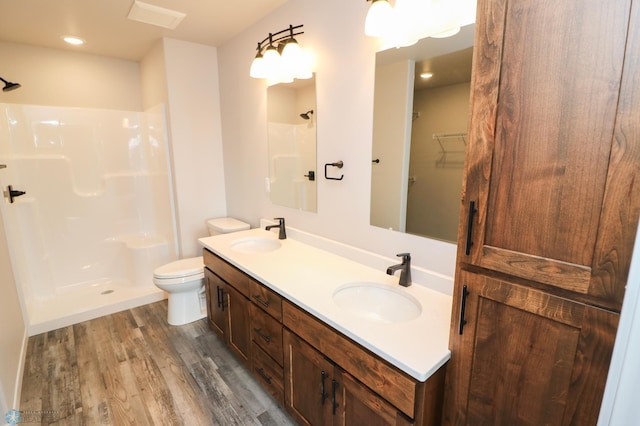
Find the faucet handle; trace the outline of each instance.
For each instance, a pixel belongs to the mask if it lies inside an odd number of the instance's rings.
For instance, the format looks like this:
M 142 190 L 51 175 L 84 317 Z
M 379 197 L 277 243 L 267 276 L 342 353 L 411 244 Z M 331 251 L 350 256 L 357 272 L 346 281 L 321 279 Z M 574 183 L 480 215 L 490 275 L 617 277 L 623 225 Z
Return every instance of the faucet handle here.
M 274 220 L 277 220 L 281 226 L 284 222 L 286 220 L 282 217 L 277 217 L 279 218 L 274 218 Z
M 403 264 L 411 260 L 411 258 L 410 253 L 401 253 L 397 254 L 397 257 L 401 257 L 402 258 L 402 262 Z

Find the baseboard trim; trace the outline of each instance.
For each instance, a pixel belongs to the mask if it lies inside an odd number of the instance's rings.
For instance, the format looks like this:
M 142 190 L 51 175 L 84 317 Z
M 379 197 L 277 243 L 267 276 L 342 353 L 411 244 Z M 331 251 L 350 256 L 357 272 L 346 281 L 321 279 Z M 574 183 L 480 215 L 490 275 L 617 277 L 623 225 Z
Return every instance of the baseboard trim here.
M 15 386 L 14 390 L 13 399 L 13 404 L 12 408 L 18 410 L 20 409 L 20 404 L 22 385 L 22 381 L 24 374 L 24 370 L 26 363 L 26 359 L 28 343 L 28 338 L 29 338 L 27 329 L 25 328 L 22 341 L 22 347 L 20 353 L 20 362 L 16 374 Z

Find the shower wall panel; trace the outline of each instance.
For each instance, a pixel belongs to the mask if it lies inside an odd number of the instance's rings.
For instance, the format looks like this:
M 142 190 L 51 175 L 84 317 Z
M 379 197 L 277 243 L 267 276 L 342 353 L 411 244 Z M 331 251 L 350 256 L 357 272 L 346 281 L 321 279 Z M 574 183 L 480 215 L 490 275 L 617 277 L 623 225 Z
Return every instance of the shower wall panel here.
M 0 185 L 9 185 L 27 192 L 12 204 L 3 203 L 2 210 L 10 246 L 14 268 L 26 299 L 42 300 L 78 287 L 116 281 L 128 283 L 133 286 L 152 286 L 152 269 L 176 257 L 175 240 L 164 119 L 163 113 L 151 113 L 0 104 L 0 163 L 9 165 L 0 176 Z

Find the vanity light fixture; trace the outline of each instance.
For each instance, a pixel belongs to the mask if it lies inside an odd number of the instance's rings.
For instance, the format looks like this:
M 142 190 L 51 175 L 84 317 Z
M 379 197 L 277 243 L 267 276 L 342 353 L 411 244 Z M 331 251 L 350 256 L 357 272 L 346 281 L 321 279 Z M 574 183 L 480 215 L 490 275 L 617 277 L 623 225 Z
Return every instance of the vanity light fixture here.
M 371 3 L 365 22 L 365 34 L 370 36 L 379 37 L 383 40 L 383 48 L 409 46 L 416 43 L 419 39 L 427 37 L 441 38 L 453 36 L 459 32 L 461 27 L 475 22 L 476 6 L 476 0 L 395 0 L 393 7 L 388 0 L 365 0 Z
M 423 79 L 429 79 L 433 77 L 433 73 L 429 72 L 424 72 L 420 74 L 420 77 Z
M 254 78 L 266 78 L 273 84 L 281 82 L 292 82 L 294 78 L 301 79 L 308 79 L 312 77 L 312 73 L 308 57 L 294 37 L 303 34 L 303 31 L 294 32 L 304 27 L 302 24 L 297 26 L 289 25 L 289 28 L 274 33 L 270 33 L 267 37 L 258 43 L 257 49 L 257 53 L 251 65 L 250 72 L 250 76 Z

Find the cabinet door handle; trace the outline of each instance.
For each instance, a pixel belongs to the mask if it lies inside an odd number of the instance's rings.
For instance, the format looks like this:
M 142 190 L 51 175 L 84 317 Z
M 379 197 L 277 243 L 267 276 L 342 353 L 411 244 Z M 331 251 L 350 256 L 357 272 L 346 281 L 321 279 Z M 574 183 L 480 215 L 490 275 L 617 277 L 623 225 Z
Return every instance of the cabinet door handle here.
M 269 301 L 266 301 L 262 299 L 260 295 L 253 295 L 252 297 L 259 303 L 263 305 L 265 307 L 269 307 L 270 303 Z
M 469 293 L 467 289 L 467 285 L 463 285 L 462 289 L 461 304 L 460 312 L 459 325 L 459 334 L 462 335 L 463 333 L 463 329 L 467 322 L 465 318 L 466 300 L 467 296 Z
M 263 333 L 261 329 L 262 328 L 254 328 L 254 331 L 268 343 L 270 342 L 271 338 L 270 336 Z
M 473 220 L 474 216 L 477 211 L 475 207 L 475 201 L 470 201 L 468 216 L 467 229 L 465 249 L 465 254 L 468 255 L 470 254 L 471 246 L 473 245 L 472 238 L 472 234 Z
M 261 377 L 269 384 L 271 384 L 271 376 L 269 376 L 265 373 L 263 368 L 261 367 L 259 368 L 256 369 L 256 370 Z
M 328 396 L 329 395 L 325 393 L 325 378 L 329 376 L 328 375 L 325 371 L 322 371 L 321 374 L 321 405 L 323 405 L 325 401 Z
M 225 292 L 223 288 L 221 287 L 219 288 L 220 294 L 220 306 L 222 311 L 224 311 L 227 305 L 225 302 Z
M 334 416 L 336 414 L 336 410 L 339 405 L 337 402 L 336 395 L 336 390 L 339 385 L 337 381 L 333 380 L 332 381 L 332 412 Z
M 217 302 L 218 308 L 222 308 L 221 287 L 220 289 L 220 286 L 216 286 L 217 288 Z

